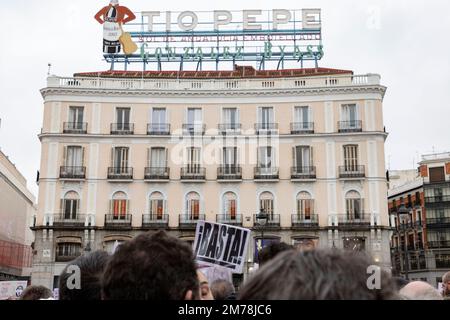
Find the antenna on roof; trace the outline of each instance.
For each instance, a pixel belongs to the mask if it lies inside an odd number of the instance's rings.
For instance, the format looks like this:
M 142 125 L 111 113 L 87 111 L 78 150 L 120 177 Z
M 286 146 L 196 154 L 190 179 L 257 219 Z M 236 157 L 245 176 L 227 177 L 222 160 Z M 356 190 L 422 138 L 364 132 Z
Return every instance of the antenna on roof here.
M 52 64 L 50 63 L 48 63 L 48 71 L 47 75 L 49 76 L 51 71 Z

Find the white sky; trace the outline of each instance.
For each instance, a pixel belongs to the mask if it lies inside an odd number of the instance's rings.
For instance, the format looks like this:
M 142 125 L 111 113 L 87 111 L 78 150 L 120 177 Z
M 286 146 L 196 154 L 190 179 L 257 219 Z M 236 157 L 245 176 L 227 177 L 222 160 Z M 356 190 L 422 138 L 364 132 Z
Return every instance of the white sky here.
M 450 150 L 450 21 L 448 17 L 450 6 L 449 0 L 368 0 L 306 0 L 248 1 L 230 0 L 222 2 L 207 0 L 186 1 L 174 0 L 161 1 L 135 0 L 124 0 L 120 3 L 135 11 L 153 10 L 168 11 L 197 10 L 283 9 L 322 8 L 324 56 L 319 66 L 354 70 L 355 74 L 378 73 L 382 75 L 382 84 L 388 87 L 384 103 L 384 121 L 389 135 L 386 145 L 386 163 L 392 169 L 406 169 L 415 168 L 420 154 Z M 0 132 L 0 148 L 6 153 L 28 180 L 28 187 L 37 195 L 36 176 L 40 160 L 40 143 L 37 136 L 42 126 L 43 108 L 39 90 L 45 86 L 48 62 L 53 64 L 52 73 L 63 76 L 71 76 L 74 72 L 107 70 L 108 66 L 102 60 L 102 28 L 92 17 L 109 0 L 43 0 L 37 1 L 23 0 L 5 1 L 0 2 L 0 117 L 2 121 Z

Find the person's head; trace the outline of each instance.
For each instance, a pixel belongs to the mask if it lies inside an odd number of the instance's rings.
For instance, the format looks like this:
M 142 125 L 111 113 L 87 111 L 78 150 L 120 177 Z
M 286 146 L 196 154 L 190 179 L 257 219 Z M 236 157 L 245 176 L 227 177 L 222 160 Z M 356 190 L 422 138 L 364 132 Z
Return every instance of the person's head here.
M 438 290 L 433 287 L 429 284 L 425 282 L 421 281 L 414 281 L 409 283 L 400 290 L 400 294 L 412 300 L 443 300 L 442 296 L 439 294 Z
M 384 300 L 397 298 L 395 286 L 389 274 L 379 268 L 379 281 L 369 281 L 369 277 L 376 275 L 369 267 L 375 264 L 367 255 L 351 251 L 327 250 L 299 251 L 290 250 L 280 254 L 256 272 L 240 292 L 239 299 L 244 300 Z M 368 283 L 375 285 L 373 289 L 368 287 Z
M 394 276 L 396 277 L 392 277 L 393 280 L 396 286 L 398 291 L 402 289 L 403 287 L 409 283 L 409 281 L 405 279 L 404 278 L 399 276 Z
M 211 290 L 215 300 L 224 300 L 229 299 L 234 296 L 235 292 L 235 288 L 234 288 L 233 284 L 226 280 L 221 279 L 214 281 L 211 285 Z
M 120 245 L 108 263 L 103 276 L 102 289 L 103 299 L 108 300 L 184 300 L 197 299 L 199 295 L 199 288 L 193 252 L 190 246 L 181 240 L 168 235 L 163 230 L 153 234 L 149 233 L 142 234 L 131 240 Z
M 443 291 L 443 295 L 446 296 L 450 296 L 450 271 L 446 273 L 445 273 L 442 279 Z
M 101 300 L 101 280 L 105 268 L 110 256 L 106 251 L 96 251 L 85 255 L 81 256 L 68 264 L 61 273 L 59 281 L 59 300 Z M 80 276 L 80 288 L 73 288 L 73 282 L 72 280 L 74 273 L 75 275 L 78 269 Z
M 287 244 L 283 242 L 278 243 L 274 242 L 273 242 L 261 249 L 258 253 L 258 262 L 260 266 L 271 260 L 276 257 L 279 253 L 284 252 L 284 251 L 293 249 L 293 246 Z
M 116 6 L 120 3 L 119 2 L 118 0 L 111 0 L 110 3 L 110 5 L 115 6 Z
M 211 292 L 208 280 L 204 274 L 201 271 L 197 270 L 197 274 L 200 288 L 200 299 L 203 300 L 214 300 L 214 298 L 212 292 Z
M 23 292 L 20 298 L 20 300 L 37 300 L 48 299 L 53 298 L 53 294 L 51 290 L 44 286 L 28 286 Z

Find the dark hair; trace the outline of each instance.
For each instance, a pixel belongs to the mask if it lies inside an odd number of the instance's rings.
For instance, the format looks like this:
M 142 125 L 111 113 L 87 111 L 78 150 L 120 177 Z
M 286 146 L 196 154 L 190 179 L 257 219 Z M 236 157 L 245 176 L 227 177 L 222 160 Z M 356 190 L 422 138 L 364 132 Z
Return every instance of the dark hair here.
M 233 285 L 233 284 L 226 280 L 220 279 L 213 282 L 210 287 L 215 300 L 225 300 L 231 298 L 235 293 L 235 289 Z
M 36 300 L 53 298 L 53 294 L 51 290 L 44 286 L 28 286 L 23 292 L 20 298 L 20 300 Z
M 369 265 L 374 265 L 367 255 L 350 251 L 326 250 L 317 250 L 300 252 L 292 250 L 281 254 L 257 271 L 240 292 L 240 300 L 384 300 L 397 297 L 395 285 L 388 274 L 381 270 L 380 289 L 369 289 L 367 283 L 369 277 L 373 274 L 368 271 Z
M 392 278 L 396 286 L 397 290 L 400 290 L 409 283 L 409 281 L 401 277 L 397 276 L 393 277 Z
M 194 258 L 191 247 L 181 240 L 167 235 L 163 230 L 154 234 L 148 233 L 142 234 L 135 238 L 120 245 L 108 263 L 104 273 L 102 289 L 104 299 L 109 300 L 184 300 L 187 292 L 192 289 L 193 298 L 199 298 L 199 287 Z
M 104 251 L 97 251 L 81 256 L 68 264 L 61 273 L 59 281 L 59 300 L 101 300 L 101 279 L 103 275 L 103 272 L 110 257 L 108 253 Z M 77 266 L 80 270 L 80 289 L 70 289 L 67 284 L 68 284 L 69 278 L 73 274 L 67 269 L 71 266 Z
M 278 243 L 274 242 L 273 242 L 268 245 L 260 250 L 259 249 L 258 256 L 258 262 L 260 266 L 271 260 L 280 253 L 289 250 L 293 249 L 294 247 L 283 242 Z

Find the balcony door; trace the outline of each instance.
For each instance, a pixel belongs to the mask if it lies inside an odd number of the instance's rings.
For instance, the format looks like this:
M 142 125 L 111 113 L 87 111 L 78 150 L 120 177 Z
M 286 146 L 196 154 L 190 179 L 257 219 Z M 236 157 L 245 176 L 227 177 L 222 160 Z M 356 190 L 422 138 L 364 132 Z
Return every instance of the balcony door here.
M 296 146 L 294 149 L 294 161 L 296 169 L 296 173 L 309 173 L 310 168 L 312 165 L 312 147 L 308 146 Z
M 113 220 L 125 220 L 129 210 L 129 202 L 127 199 L 126 195 L 122 192 L 117 192 L 116 195 L 115 193 L 111 202 L 111 213 L 113 217 Z
M 307 192 L 302 192 L 298 194 L 297 199 L 297 213 L 298 217 L 302 220 L 306 220 L 308 221 L 312 219 L 312 217 L 314 209 L 314 200 L 311 199 L 311 195 Z
M 344 168 L 345 172 L 353 172 L 358 171 L 358 146 L 356 145 L 348 145 L 344 146 Z
M 150 197 L 150 214 L 151 218 L 159 220 L 162 220 L 163 218 L 164 213 L 165 209 L 165 202 L 162 194 L 158 192 L 154 192 Z
M 83 129 L 84 113 L 84 108 L 82 107 L 70 107 L 69 110 L 69 127 L 70 129 L 81 130 Z
M 187 129 L 191 132 L 199 132 L 203 129 L 201 129 L 202 123 L 202 110 L 199 108 L 189 108 L 187 112 L 187 123 L 188 127 Z
M 259 117 L 258 121 L 260 125 L 260 129 L 267 130 L 271 129 L 271 126 L 274 122 L 274 112 L 272 107 L 263 107 L 259 108 Z
M 122 130 L 127 131 L 125 130 L 130 130 L 130 108 L 117 108 L 116 111 L 117 126 L 117 130 Z
M 342 123 L 341 128 L 344 129 L 357 129 L 358 125 L 357 121 L 358 119 L 357 107 L 356 104 L 345 104 L 347 105 L 342 105 L 341 110 L 341 119 Z
M 237 153 L 237 147 L 226 147 L 224 148 L 223 149 L 223 163 L 224 173 L 227 174 L 236 174 L 238 164 Z
M 81 168 L 83 165 L 84 151 L 83 147 L 79 146 L 69 146 L 65 148 L 65 157 L 64 164 L 66 167 L 66 173 L 69 173 L 73 175 L 79 174 L 83 173 Z
M 186 204 L 186 215 L 188 220 L 198 220 L 200 215 L 200 199 L 199 194 L 195 192 L 192 192 L 187 195 Z
M 238 113 L 237 108 L 224 108 L 223 111 L 223 116 L 224 124 L 227 126 L 224 128 L 232 130 L 238 129 L 237 126 L 239 121 L 238 118 Z
M 223 201 L 224 208 L 224 212 L 226 219 L 224 220 L 235 220 L 237 215 L 237 198 L 235 193 L 231 192 L 227 192 L 224 196 Z
M 79 199 L 78 194 L 75 192 L 68 192 L 65 196 L 63 200 L 63 216 L 64 220 L 76 220 L 79 209 L 80 202 Z
M 299 130 L 305 129 L 309 129 L 310 118 L 309 113 L 310 115 L 310 111 L 308 106 L 301 106 L 299 107 L 295 107 L 294 116 L 295 117 L 296 129 Z
M 198 174 L 200 173 L 201 155 L 201 149 L 196 147 L 189 147 L 187 151 L 187 173 L 190 174 Z
M 269 192 L 265 192 L 260 195 L 260 213 L 261 211 L 269 216 L 269 221 L 273 220 L 274 208 L 274 201 L 273 194 Z
M 346 216 L 347 220 L 351 221 L 354 220 L 359 220 L 363 218 L 363 201 L 359 193 L 355 191 L 351 191 L 346 194 Z
M 128 172 L 129 154 L 129 148 L 125 147 L 116 147 L 115 149 L 114 147 L 113 157 L 113 161 L 114 173 L 119 174 L 123 174 Z
M 258 166 L 260 169 L 260 173 L 263 174 L 267 174 L 269 175 L 273 173 L 274 162 L 273 153 L 273 147 L 269 146 L 265 147 L 259 147 L 258 150 Z
M 163 174 L 165 171 L 166 166 L 167 168 L 167 150 L 164 148 L 151 148 L 150 150 L 149 165 L 153 170 L 161 171 Z
M 153 131 L 158 132 L 164 132 L 166 129 L 166 109 L 164 108 L 153 108 L 152 111 L 152 126 Z

